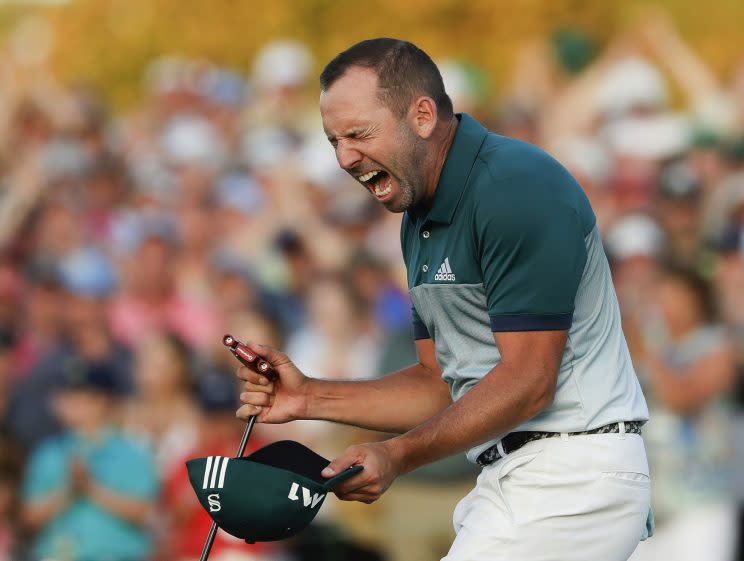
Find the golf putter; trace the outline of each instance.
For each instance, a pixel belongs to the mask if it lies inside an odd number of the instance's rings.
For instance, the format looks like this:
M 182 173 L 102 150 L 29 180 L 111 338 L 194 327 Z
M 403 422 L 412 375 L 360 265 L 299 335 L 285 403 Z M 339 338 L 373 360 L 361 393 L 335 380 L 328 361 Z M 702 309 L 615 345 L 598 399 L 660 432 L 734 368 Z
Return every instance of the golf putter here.
M 259 357 L 244 344 L 228 334 L 223 337 L 223 343 L 228 349 L 243 365 L 260 374 L 264 375 L 270 379 L 277 377 L 269 363 Z M 237 451 L 235 457 L 242 457 L 245 451 L 246 446 L 255 423 L 256 415 L 251 415 L 248 420 L 246 427 Z M 217 524 L 213 522 L 204 545 L 199 561 L 207 561 L 211 549 L 215 539 L 218 528 Z

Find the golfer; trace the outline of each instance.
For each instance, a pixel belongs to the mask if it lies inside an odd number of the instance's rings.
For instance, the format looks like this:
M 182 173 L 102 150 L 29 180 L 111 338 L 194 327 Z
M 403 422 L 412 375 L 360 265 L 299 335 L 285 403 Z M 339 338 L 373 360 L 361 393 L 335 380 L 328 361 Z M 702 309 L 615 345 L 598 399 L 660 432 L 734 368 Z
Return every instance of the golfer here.
M 409 42 L 383 38 L 360 42 L 335 57 L 322 72 L 320 106 L 324 130 L 341 167 L 390 212 L 403 213 L 401 237 L 411 299 L 418 363 L 383 378 L 359 383 L 306 378 L 280 351 L 253 343 L 249 346 L 273 365 L 280 377 L 273 383 L 244 367 L 237 374 L 246 382 L 238 417 L 257 415 L 260 423 L 282 423 L 298 419 L 321 419 L 398 434 L 389 440 L 350 447 L 323 471 L 326 478 L 354 464 L 365 468 L 335 491 L 341 499 L 370 503 L 378 499 L 399 475 L 460 451 L 483 468 L 472 491 L 460 501 L 453 514 L 457 537 L 444 561 L 625 560 L 650 532 L 650 479 L 640 431 L 648 413 L 621 328 L 619 308 L 593 212 L 580 186 L 560 164 L 535 146 L 491 133 L 467 114 L 454 114 L 439 72 L 429 56 Z

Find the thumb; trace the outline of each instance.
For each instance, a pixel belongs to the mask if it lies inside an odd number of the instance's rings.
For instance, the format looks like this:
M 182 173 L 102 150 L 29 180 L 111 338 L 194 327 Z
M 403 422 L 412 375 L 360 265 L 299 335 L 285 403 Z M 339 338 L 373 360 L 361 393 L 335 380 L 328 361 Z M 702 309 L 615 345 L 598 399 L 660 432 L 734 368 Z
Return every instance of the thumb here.
M 270 363 L 274 367 L 290 362 L 286 354 L 266 345 L 260 344 L 249 340 L 246 344 L 250 349 Z
M 345 453 L 340 456 L 330 462 L 330 463 L 321 473 L 322 477 L 329 478 L 334 476 L 355 464 L 356 459 L 357 461 L 356 455 L 352 456 L 348 455 L 348 453 Z

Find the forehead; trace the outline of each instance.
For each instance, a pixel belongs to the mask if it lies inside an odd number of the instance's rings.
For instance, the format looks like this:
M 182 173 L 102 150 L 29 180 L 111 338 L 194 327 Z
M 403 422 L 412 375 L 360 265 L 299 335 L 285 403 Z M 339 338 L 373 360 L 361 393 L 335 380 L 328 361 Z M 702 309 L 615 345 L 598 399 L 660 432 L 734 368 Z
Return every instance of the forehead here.
M 335 136 L 341 134 L 346 130 L 358 126 L 362 126 L 371 122 L 376 122 L 393 114 L 379 99 L 377 95 L 377 77 L 373 70 L 359 67 L 353 67 L 348 70 L 325 91 L 321 92 L 320 101 L 320 110 L 324 128 L 327 134 Z

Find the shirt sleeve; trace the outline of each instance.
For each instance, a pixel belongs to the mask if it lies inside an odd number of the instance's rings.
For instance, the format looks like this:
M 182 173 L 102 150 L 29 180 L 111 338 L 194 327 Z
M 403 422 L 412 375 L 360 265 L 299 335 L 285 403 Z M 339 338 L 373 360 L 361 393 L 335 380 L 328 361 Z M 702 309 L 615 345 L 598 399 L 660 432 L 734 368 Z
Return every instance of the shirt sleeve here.
M 492 332 L 515 331 L 565 330 L 571 328 L 575 297 L 582 275 L 587 256 L 583 223 L 580 215 L 565 198 L 559 196 L 541 199 L 524 196 L 518 185 L 509 185 L 504 191 L 505 197 L 487 197 L 475 210 L 476 239 L 480 249 L 480 260 Z
M 428 329 L 421 319 L 416 310 L 414 305 L 411 308 L 412 315 L 413 333 L 415 340 L 424 339 L 431 339 Z

